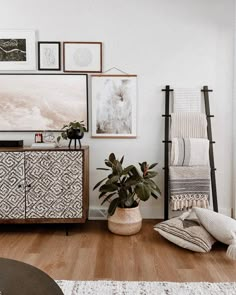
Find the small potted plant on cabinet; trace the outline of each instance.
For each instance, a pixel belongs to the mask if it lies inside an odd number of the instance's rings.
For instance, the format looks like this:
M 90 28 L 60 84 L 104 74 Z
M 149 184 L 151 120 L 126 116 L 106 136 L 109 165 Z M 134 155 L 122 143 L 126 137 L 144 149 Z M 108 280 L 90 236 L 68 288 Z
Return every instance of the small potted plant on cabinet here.
M 141 174 L 139 171 L 134 165 L 130 165 L 124 168 L 122 167 L 124 156 L 119 161 L 113 153 L 111 153 L 108 159 L 105 159 L 105 164 L 108 168 L 96 168 L 99 170 L 105 170 L 109 171 L 108 176 L 101 180 L 94 186 L 94 190 L 99 188 L 99 199 L 103 198 L 102 203 L 109 202 L 108 215 L 108 227 L 111 232 L 123 235 L 131 235 L 137 233 L 141 229 L 142 223 L 142 218 L 140 213 L 139 204 L 140 201 L 147 201 L 151 196 L 156 199 L 160 196 L 160 192 L 159 188 L 153 179 L 158 173 L 154 171 L 150 171 L 158 164 L 156 163 L 149 165 L 146 162 L 139 163 Z
M 80 141 L 79 142 L 79 146 L 81 149 L 81 144 L 80 139 L 82 139 L 86 130 L 84 123 L 84 121 L 72 121 L 74 122 L 70 122 L 62 127 L 62 131 L 60 136 L 57 137 L 57 142 L 59 143 L 62 137 L 64 140 L 70 139 L 69 145 L 69 149 L 70 148 L 72 140 L 74 139 L 74 146 L 76 149 L 76 140 Z

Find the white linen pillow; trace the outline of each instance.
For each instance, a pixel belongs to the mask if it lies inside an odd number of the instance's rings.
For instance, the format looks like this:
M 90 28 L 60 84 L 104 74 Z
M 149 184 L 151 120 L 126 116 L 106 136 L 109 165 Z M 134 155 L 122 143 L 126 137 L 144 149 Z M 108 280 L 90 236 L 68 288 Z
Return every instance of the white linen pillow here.
M 231 245 L 234 239 L 234 232 L 236 235 L 236 220 L 222 214 L 212 211 L 208 209 L 194 207 L 193 210 L 197 216 L 200 222 L 209 233 L 217 240 L 225 244 L 230 245 Z
M 154 230 L 158 231 L 160 235 L 161 235 L 168 240 L 173 243 L 181 247 L 192 251 L 197 252 L 205 253 L 210 251 L 212 246 L 215 242 L 215 239 L 195 220 L 189 220 L 185 219 L 186 213 L 178 217 L 159 223 L 154 226 Z

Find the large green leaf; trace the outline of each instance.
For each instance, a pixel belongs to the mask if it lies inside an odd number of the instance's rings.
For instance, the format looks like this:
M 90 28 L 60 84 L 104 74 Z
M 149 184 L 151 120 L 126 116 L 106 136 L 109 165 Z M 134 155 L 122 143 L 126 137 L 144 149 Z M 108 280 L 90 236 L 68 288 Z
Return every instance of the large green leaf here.
M 105 160 L 105 165 L 111 168 L 112 167 L 112 163 L 108 160 Z
M 145 174 L 144 178 L 151 178 L 155 177 L 158 173 L 154 171 L 148 171 L 146 175 Z
M 150 165 L 148 169 L 153 169 L 157 164 L 158 166 L 158 163 L 154 163 Z
M 109 206 L 108 210 L 108 214 L 111 216 L 113 215 L 120 202 L 119 198 L 116 198 L 112 200 Z
M 131 208 L 135 201 L 134 202 L 134 197 L 135 193 L 131 194 L 127 197 L 127 198 L 125 202 L 125 207 Z
M 113 174 L 117 175 L 121 175 L 123 170 L 122 171 L 122 167 L 119 161 L 118 160 L 114 160 L 112 168 L 113 172 Z
M 106 196 L 106 199 L 105 197 L 101 204 L 102 206 L 105 202 L 109 201 L 112 196 L 116 194 L 116 192 L 114 193 L 112 193 Z
M 127 189 L 134 185 L 138 184 L 141 180 L 141 177 L 139 176 L 132 175 L 132 176 L 128 178 L 125 182 L 125 186 Z
M 113 163 L 114 163 L 114 162 L 116 159 L 114 152 L 113 154 L 112 152 L 109 156 L 109 161 Z
M 93 189 L 94 190 L 102 184 L 107 178 L 107 177 L 103 179 L 96 184 Z
M 99 199 L 103 197 L 105 195 L 106 195 L 107 192 L 101 192 L 99 195 Z
M 121 201 L 125 201 L 127 198 L 127 191 L 125 189 L 121 188 L 119 191 L 119 196 L 121 200 Z
M 154 189 L 151 187 L 149 187 L 151 192 L 151 195 L 156 199 L 160 197 L 160 193 L 155 189 Z
M 134 190 L 137 195 L 137 196 L 140 200 L 145 201 L 149 199 L 151 192 L 149 188 L 143 183 L 140 183 L 135 186 Z
M 124 169 L 123 170 L 122 175 L 127 175 L 134 167 L 134 165 L 130 165 L 128 166 Z
M 114 184 L 105 184 L 103 185 L 99 188 L 100 193 L 101 192 L 113 192 L 117 190 L 118 188 L 118 186 Z
M 131 170 L 131 173 L 136 176 L 139 176 L 140 178 L 140 175 L 136 167 L 134 165 Z
M 118 181 L 119 179 L 119 175 L 115 175 L 110 178 L 109 179 L 107 182 L 107 184 L 112 183 L 114 183 Z

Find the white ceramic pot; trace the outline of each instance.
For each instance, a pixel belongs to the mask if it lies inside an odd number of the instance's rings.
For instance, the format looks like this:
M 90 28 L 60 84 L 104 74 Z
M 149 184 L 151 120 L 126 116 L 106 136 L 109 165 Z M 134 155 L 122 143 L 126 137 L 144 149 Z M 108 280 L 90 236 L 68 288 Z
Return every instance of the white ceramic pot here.
M 111 232 L 116 234 L 123 235 L 131 235 L 135 234 L 139 232 L 142 226 L 142 217 L 141 215 L 139 206 L 132 208 L 119 208 L 117 207 L 114 214 L 113 215 L 108 217 L 108 227 Z

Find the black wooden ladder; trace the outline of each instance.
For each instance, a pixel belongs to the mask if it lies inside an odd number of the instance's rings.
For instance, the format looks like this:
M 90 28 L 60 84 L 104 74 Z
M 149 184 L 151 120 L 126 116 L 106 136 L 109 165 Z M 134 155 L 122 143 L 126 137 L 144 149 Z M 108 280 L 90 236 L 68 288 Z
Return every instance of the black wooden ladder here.
M 165 88 L 161 90 L 165 92 L 165 113 L 161 116 L 165 118 L 165 134 L 163 142 L 164 144 L 164 202 L 164 218 L 166 221 L 169 217 L 169 159 L 169 145 L 171 142 L 169 137 L 170 123 L 170 93 L 174 91 L 168 84 Z M 204 95 L 205 109 L 207 121 L 207 131 L 208 139 L 210 144 L 209 151 L 209 156 L 211 172 L 211 184 L 212 192 L 213 208 L 215 212 L 218 212 L 217 192 L 216 187 L 216 179 L 215 175 L 216 167 L 215 169 L 214 159 L 213 144 L 215 143 L 212 139 L 211 118 L 215 116 L 210 114 L 209 93 L 213 91 L 208 89 L 208 86 L 203 86 L 203 88 L 201 91 Z

